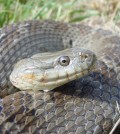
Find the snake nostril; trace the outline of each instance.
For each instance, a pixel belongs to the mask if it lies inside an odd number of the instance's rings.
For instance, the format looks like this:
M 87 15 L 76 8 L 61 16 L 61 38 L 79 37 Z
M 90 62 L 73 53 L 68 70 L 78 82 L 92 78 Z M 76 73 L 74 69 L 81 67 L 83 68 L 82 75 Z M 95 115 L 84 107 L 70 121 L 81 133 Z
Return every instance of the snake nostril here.
M 17 84 L 17 82 L 13 80 L 10 81 L 14 84 Z
M 13 84 L 17 84 L 16 80 L 15 82 L 16 77 L 12 75 L 10 75 L 10 80 Z
M 85 59 L 86 59 L 90 56 L 87 55 L 85 55 Z

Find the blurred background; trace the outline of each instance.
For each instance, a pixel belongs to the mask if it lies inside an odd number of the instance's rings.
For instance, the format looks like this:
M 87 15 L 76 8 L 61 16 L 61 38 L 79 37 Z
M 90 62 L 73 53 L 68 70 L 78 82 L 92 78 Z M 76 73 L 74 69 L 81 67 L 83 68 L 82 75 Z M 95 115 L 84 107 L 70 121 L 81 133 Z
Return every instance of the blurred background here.
M 86 20 L 90 18 L 95 19 L 99 19 L 103 21 L 104 22 L 115 22 L 115 23 L 120 21 L 120 0 L 0 0 L 0 27 L 9 23 L 11 23 L 25 20 L 38 19 L 38 20 L 43 19 L 49 19 L 60 20 L 66 22 L 79 22 L 83 20 Z

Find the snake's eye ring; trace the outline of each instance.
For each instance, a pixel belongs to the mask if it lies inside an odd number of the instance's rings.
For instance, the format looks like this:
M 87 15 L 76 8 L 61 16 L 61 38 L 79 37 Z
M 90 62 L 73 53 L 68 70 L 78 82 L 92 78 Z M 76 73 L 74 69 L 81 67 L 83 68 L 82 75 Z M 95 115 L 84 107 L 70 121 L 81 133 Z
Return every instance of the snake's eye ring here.
M 70 58 L 67 56 L 61 56 L 60 58 L 59 56 L 58 62 L 61 66 L 65 66 L 69 65 L 70 61 Z

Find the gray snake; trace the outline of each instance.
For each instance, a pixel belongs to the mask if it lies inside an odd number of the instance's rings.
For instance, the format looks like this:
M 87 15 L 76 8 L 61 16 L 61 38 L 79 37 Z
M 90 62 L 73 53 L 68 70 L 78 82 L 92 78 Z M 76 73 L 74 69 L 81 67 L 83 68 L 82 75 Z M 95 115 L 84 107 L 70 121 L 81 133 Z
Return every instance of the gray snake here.
M 62 134 L 60 133 L 81 134 L 108 134 L 115 123 L 119 119 L 120 115 L 116 102 L 120 107 L 120 82 L 119 84 L 120 76 L 120 37 L 110 31 L 104 30 L 99 28 L 97 29 L 87 26 L 80 24 L 71 24 L 59 22 L 51 21 L 30 21 L 22 23 L 13 24 L 0 29 L 0 89 L 1 93 L 0 94 L 1 98 L 0 103 L 0 133 L 37 133 L 46 134 L 50 133 L 55 134 L 55 133 Z M 56 90 L 45 93 L 41 91 L 37 92 L 29 91 L 19 91 L 10 83 L 9 78 L 14 65 L 18 60 L 32 56 L 34 54 L 42 52 L 51 52 L 65 49 L 66 48 L 70 48 L 73 47 L 80 47 L 85 48 L 94 52 L 97 56 L 100 62 L 97 67 L 95 72 L 91 72 L 89 75 L 73 81 L 55 89 Z

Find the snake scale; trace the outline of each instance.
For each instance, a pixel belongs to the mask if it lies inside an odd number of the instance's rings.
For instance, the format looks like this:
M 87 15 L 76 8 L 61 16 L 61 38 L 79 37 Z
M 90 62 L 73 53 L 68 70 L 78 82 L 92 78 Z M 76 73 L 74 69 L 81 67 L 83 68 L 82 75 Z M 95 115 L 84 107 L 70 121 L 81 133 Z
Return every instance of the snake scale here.
M 120 82 L 119 84 L 120 76 L 120 37 L 116 34 L 108 30 L 104 30 L 100 28 L 94 28 L 81 24 L 72 24 L 48 20 L 46 21 L 39 21 L 36 20 L 32 21 L 28 21 L 20 23 L 8 25 L 0 29 L 0 97 L 1 95 L 0 104 L 0 134 L 18 134 L 25 134 L 29 133 L 36 134 L 68 134 L 108 134 L 114 125 L 120 117 L 119 109 L 118 108 L 120 105 Z M 29 91 L 20 91 L 11 84 L 9 77 L 13 68 L 15 63 L 20 59 L 27 58 L 37 53 L 46 52 L 50 52 L 62 50 L 66 48 L 70 48 L 72 47 L 81 47 L 93 51 L 97 56 L 99 63 L 95 70 L 86 76 L 68 83 L 64 85 L 59 87 L 52 91 L 46 93 L 42 91 L 37 92 Z

